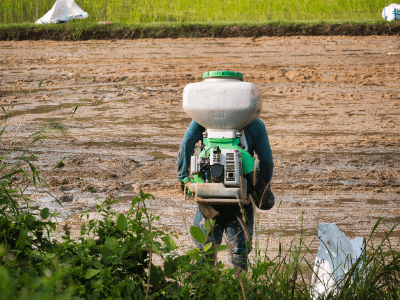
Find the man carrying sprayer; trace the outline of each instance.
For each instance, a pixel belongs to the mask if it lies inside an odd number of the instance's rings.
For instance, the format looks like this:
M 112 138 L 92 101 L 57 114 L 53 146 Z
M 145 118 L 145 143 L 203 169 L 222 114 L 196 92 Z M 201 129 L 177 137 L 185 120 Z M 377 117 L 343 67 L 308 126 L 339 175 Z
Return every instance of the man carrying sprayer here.
M 180 145 L 178 157 L 177 179 L 181 190 L 194 194 L 198 206 L 194 219 L 194 226 L 199 227 L 206 235 L 205 222 L 209 218 L 215 221 L 214 227 L 206 239 L 205 244 L 212 242 L 214 246 L 222 243 L 224 232 L 226 240 L 230 245 L 231 262 L 246 271 L 248 254 L 251 250 L 254 220 L 253 215 L 254 206 L 264 210 L 271 209 L 275 201 L 269 185 L 273 172 L 273 164 L 272 153 L 265 126 L 261 120 L 257 118 L 261 112 L 261 91 L 254 85 L 244 81 L 241 73 L 230 71 L 210 71 L 203 74 L 203 82 L 193 83 L 186 86 L 183 93 L 183 109 L 193 119 Z M 197 156 L 193 156 L 195 145 L 201 140 L 201 153 Z M 259 169 L 255 166 L 254 159 L 256 153 L 259 161 Z M 202 249 L 202 245 L 195 241 L 197 247 Z

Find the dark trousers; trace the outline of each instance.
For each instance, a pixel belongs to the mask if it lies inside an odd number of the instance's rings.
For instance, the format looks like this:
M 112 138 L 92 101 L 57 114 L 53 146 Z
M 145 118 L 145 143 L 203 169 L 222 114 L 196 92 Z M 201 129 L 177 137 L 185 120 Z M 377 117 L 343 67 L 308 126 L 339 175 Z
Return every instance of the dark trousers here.
M 220 245 L 222 242 L 224 232 L 226 239 L 230 246 L 229 255 L 231 263 L 234 264 L 233 259 L 239 267 L 244 270 L 247 270 L 247 266 L 248 254 L 251 252 L 254 220 L 253 208 L 249 206 L 250 207 L 244 209 L 245 216 L 243 217 L 241 212 L 234 213 L 229 216 L 224 215 L 223 213 L 215 218 L 215 225 L 213 229 L 207 237 L 205 244 L 213 241 L 213 245 Z M 204 233 L 206 236 L 205 223 L 206 219 L 198 207 L 194 219 L 194 226 L 199 227 Z M 197 247 L 202 250 L 203 245 L 194 240 Z

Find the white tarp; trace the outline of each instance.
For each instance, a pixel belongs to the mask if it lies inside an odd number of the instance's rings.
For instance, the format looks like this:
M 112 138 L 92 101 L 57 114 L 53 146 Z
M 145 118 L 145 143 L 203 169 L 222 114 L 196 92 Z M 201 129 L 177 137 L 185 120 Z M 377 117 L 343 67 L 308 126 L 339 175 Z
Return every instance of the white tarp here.
M 88 13 L 84 12 L 73 0 L 57 0 L 51 10 L 47 12 L 44 16 L 34 23 L 38 24 L 59 23 L 63 23 L 68 21 L 72 19 L 84 19 L 88 17 Z
M 319 248 L 315 262 L 314 271 L 312 278 L 313 298 L 316 299 L 327 294 L 332 291 L 336 292 L 339 288 L 338 283 L 361 255 L 365 248 L 364 239 L 360 237 L 351 240 L 342 233 L 337 227 L 335 223 L 328 223 L 326 224 L 318 224 Z
M 384 8 L 382 12 L 382 16 L 385 20 L 390 21 L 396 20 L 400 20 L 400 5 L 398 4 L 393 4 L 393 3 L 388 6 Z

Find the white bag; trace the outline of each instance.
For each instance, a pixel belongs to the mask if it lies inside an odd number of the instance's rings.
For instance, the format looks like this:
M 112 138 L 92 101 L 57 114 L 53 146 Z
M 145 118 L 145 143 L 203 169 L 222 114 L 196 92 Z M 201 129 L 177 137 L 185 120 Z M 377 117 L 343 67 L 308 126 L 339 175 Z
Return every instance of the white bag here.
M 81 9 L 73 0 L 57 0 L 51 10 L 47 12 L 44 16 L 34 23 L 38 24 L 59 23 L 63 23 L 68 21 L 72 19 L 84 19 L 88 17 L 88 14 Z
M 365 248 L 364 239 L 360 237 L 351 240 L 342 233 L 337 227 L 335 223 L 330 223 L 326 224 L 318 224 L 319 248 L 315 262 L 314 268 L 314 272 L 312 276 L 312 280 L 313 298 L 316 299 L 320 296 L 324 296 L 332 291 L 337 292 L 339 287 L 338 283 L 361 255 Z
M 390 21 L 396 20 L 400 20 L 400 5 L 398 4 L 393 4 L 393 3 L 388 6 L 384 8 L 382 12 L 382 16 L 385 20 Z

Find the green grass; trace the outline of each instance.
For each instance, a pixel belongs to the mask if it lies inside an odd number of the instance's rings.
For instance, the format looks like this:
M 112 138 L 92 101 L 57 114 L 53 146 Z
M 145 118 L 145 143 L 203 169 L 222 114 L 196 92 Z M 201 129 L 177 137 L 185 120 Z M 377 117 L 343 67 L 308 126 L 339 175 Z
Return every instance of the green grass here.
M 242 21 L 289 20 L 333 20 L 356 19 L 361 20 L 370 19 L 380 19 L 382 9 L 390 3 L 382 0 L 249 0 L 116 0 L 76 0 L 76 2 L 84 11 L 88 12 L 90 22 L 109 21 L 124 23 L 134 23 L 167 22 L 171 21 L 182 22 Z M 34 22 L 46 13 L 54 4 L 56 0 L 0 0 L 0 24 Z

